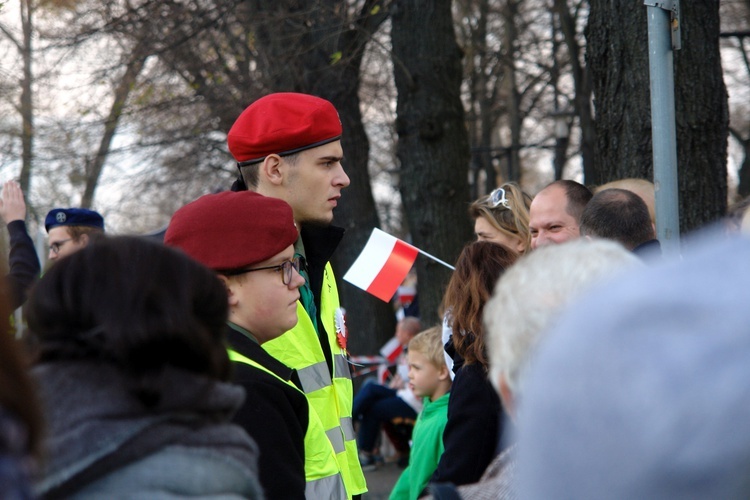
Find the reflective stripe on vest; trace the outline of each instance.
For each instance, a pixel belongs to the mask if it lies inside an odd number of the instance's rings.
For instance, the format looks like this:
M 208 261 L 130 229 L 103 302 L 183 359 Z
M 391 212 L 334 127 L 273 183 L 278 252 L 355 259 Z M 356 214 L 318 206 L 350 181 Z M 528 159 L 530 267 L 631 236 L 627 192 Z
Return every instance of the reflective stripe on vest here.
M 347 495 L 342 478 L 338 473 L 335 476 L 331 476 L 306 482 L 305 495 L 306 499 L 311 500 L 336 499 L 342 499 L 347 498 Z
M 307 499 L 348 499 L 343 479 L 335 452 L 330 445 L 328 437 L 314 409 L 308 403 L 308 414 L 309 420 L 304 439 L 305 467 L 305 478 L 306 482 L 305 495 Z M 283 379 L 253 360 L 235 351 L 227 349 L 230 361 L 247 364 L 273 376 L 280 381 L 299 391 L 297 387 L 289 381 Z M 251 400 L 248 404 L 252 404 Z
M 348 441 L 356 439 L 356 436 L 353 428 L 352 417 L 344 417 L 340 419 L 340 426 L 343 432 L 344 439 Z
M 310 393 L 322 389 L 331 385 L 332 382 L 326 361 L 322 361 L 313 365 L 297 370 L 298 375 L 303 389 L 305 393 Z
M 334 356 L 334 361 L 335 377 L 342 378 L 346 378 L 351 380 L 351 373 L 348 360 L 345 355 L 341 354 Z M 326 370 L 327 372 L 327 365 Z
M 345 351 L 340 348 L 336 335 L 334 316 L 339 306 L 337 286 L 329 263 L 325 268 L 320 299 L 320 318 L 323 329 L 320 333 L 326 335 L 333 364 L 333 375 L 329 371 L 321 342 L 306 311 L 298 301 L 297 306 L 298 323 L 295 327 L 277 338 L 264 343 L 261 347 L 274 357 L 288 366 L 297 370 L 310 406 L 315 410 L 332 445 L 337 452 L 336 456 L 348 495 L 357 495 L 367 492 L 365 480 L 359 461 L 354 435 L 350 428 L 353 399 L 353 391 L 351 377 Z M 342 422 L 346 422 L 347 428 L 342 427 Z

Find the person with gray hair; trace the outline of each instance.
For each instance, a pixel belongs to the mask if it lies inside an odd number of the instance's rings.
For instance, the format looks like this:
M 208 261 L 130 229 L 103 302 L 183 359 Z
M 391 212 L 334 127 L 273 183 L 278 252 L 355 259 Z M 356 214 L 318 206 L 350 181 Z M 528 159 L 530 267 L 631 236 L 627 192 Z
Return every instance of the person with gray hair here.
M 703 242 L 692 242 L 681 259 L 670 259 L 646 270 L 639 270 L 576 303 L 560 320 L 536 354 L 533 370 L 525 380 L 523 405 L 518 421 L 519 437 L 518 490 L 524 499 L 572 498 L 661 499 L 750 499 L 750 361 L 750 311 L 747 291 L 750 280 L 750 239 L 739 236 L 723 239 L 718 228 L 702 235 Z
M 488 336 L 488 350 L 490 361 L 490 379 L 500 394 L 503 404 L 511 418 L 515 419 L 518 404 L 524 385 L 523 381 L 537 345 L 567 306 L 591 287 L 629 269 L 643 265 L 638 258 L 618 244 L 604 240 L 589 241 L 580 239 L 562 244 L 542 247 L 521 259 L 499 279 L 492 297 L 485 307 L 484 320 Z M 477 500 L 517 498 L 515 481 L 517 445 L 511 445 L 489 465 L 479 483 L 462 486 L 457 489 L 461 498 Z M 439 487 L 432 492 L 435 498 L 447 498 Z

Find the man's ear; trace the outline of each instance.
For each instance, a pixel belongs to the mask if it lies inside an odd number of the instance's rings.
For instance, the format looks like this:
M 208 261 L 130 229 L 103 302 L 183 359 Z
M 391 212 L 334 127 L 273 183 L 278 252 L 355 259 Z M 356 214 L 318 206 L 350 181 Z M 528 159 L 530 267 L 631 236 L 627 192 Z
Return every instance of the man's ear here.
M 269 154 L 264 160 L 261 165 L 259 174 L 262 180 L 264 180 L 274 185 L 280 185 L 284 179 L 284 175 L 283 162 L 280 156 L 273 154 Z
M 90 240 L 89 235 L 84 233 L 79 236 L 78 243 L 79 241 L 82 247 L 86 247 L 89 244 Z
M 230 307 L 236 306 L 239 302 L 238 297 L 233 288 L 238 285 L 237 284 L 236 280 L 230 280 L 227 276 L 219 275 L 219 279 L 221 280 L 224 285 L 227 295 L 228 299 L 228 303 Z

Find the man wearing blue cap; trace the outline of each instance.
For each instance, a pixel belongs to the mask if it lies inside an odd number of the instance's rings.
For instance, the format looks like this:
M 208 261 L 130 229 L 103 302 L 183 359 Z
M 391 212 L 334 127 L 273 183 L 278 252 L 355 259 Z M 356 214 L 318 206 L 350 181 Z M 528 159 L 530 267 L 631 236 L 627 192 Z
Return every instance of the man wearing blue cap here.
M 45 227 L 49 235 L 49 249 L 48 260 L 54 261 L 72 254 L 88 245 L 90 241 L 104 234 L 104 219 L 98 212 L 82 208 L 55 208 L 48 213 L 45 220 Z

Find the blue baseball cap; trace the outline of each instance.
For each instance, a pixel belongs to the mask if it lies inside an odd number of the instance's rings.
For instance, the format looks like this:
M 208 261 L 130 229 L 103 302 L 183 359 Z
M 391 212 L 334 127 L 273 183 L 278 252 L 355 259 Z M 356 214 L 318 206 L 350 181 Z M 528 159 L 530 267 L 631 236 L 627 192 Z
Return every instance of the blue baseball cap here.
M 85 226 L 98 228 L 104 231 L 104 222 L 103 218 L 98 212 L 82 208 L 56 208 L 48 212 L 45 221 L 45 227 L 48 233 L 51 228 L 59 226 Z

